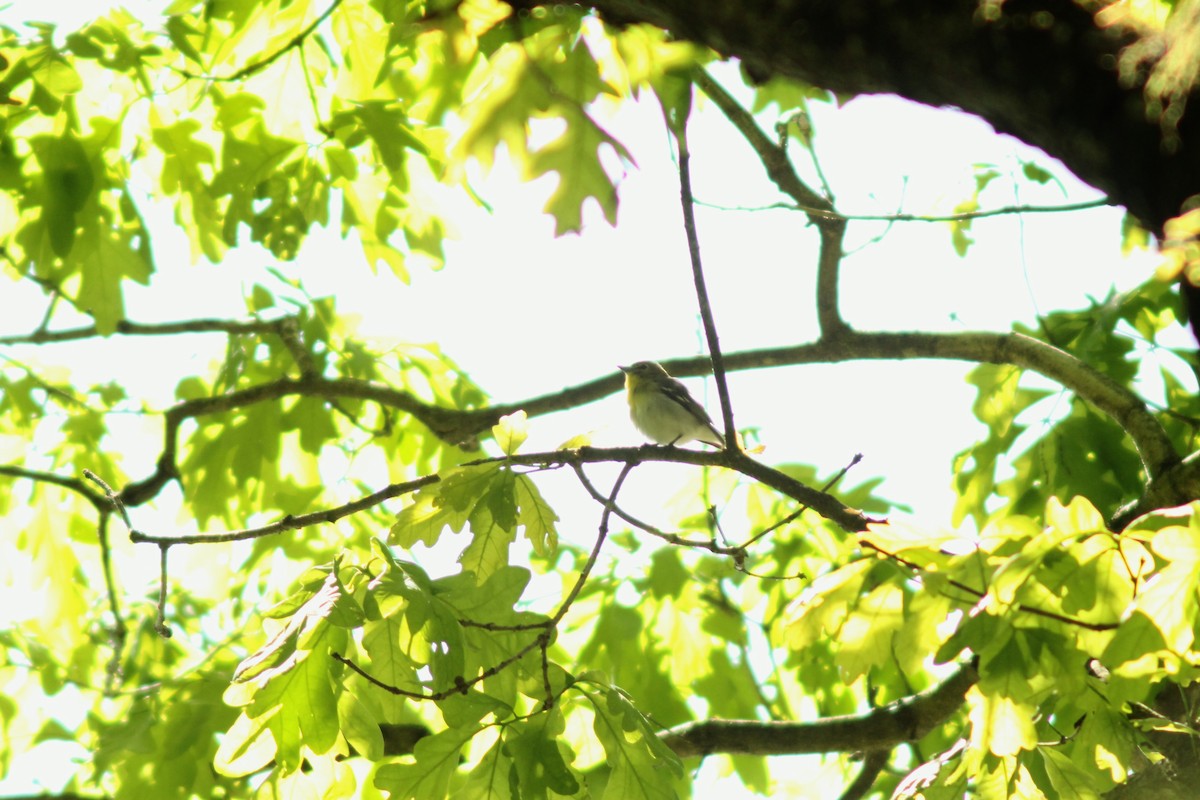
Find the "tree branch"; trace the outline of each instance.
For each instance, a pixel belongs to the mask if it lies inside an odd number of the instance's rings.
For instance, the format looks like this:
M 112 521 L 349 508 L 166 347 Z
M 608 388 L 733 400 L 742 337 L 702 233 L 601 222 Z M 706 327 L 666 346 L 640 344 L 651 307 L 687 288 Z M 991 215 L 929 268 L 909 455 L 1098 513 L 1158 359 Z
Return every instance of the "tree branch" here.
M 1181 460 L 1172 443 L 1157 420 L 1137 396 L 1113 380 L 1068 353 L 1043 342 L 1018 333 L 969 332 L 944 334 L 916 332 L 852 332 L 836 340 L 734 353 L 725 356 L 729 368 L 735 370 L 815 363 L 837 363 L 862 360 L 930 358 L 973 362 L 1010 364 L 1034 371 L 1059 383 L 1113 419 L 1131 438 L 1149 475 L 1154 478 Z M 673 375 L 702 375 L 698 359 L 676 359 L 661 362 Z
M 1115 531 L 1121 531 L 1136 519 L 1144 514 L 1157 510 L 1186 504 L 1200 497 L 1200 452 L 1193 453 L 1177 464 L 1169 467 L 1149 481 L 1142 496 L 1119 509 L 1109 519 L 1109 527 Z
M 441 476 L 435 473 L 410 481 L 392 484 L 376 492 L 340 506 L 297 516 L 288 516 L 277 522 L 256 528 L 236 530 L 215 534 L 201 534 L 177 536 L 166 536 L 150 535 L 134 529 L 130 529 L 130 540 L 135 543 L 151 543 L 166 547 L 180 545 L 225 543 L 263 537 L 291 530 L 297 530 L 317 524 L 332 523 L 342 518 L 375 506 L 389 499 L 413 492 L 423 487 L 441 481 Z
M 852 782 L 843 792 L 837 800 L 860 800 L 867 796 L 879 775 L 886 768 L 891 756 L 891 749 L 870 750 L 864 755 L 862 769 Z
M 116 324 L 115 333 L 125 335 L 140 335 L 145 336 L 219 332 L 229 334 L 252 334 L 281 333 L 289 320 L 296 321 L 294 315 L 278 319 L 239 321 L 235 320 L 201 319 L 149 324 L 123 320 Z M 102 336 L 96 325 L 92 325 L 56 331 L 51 331 L 40 328 L 32 333 L 0 336 L 0 345 L 56 343 L 94 338 Z
M 108 525 L 112 515 L 105 511 L 100 513 L 97 525 L 102 570 L 108 602 L 113 618 L 113 624 L 110 634 L 110 646 L 113 652 L 105 668 L 105 694 L 110 695 L 120 683 L 122 670 L 121 666 L 128 629 L 120 609 L 119 599 L 111 561 L 111 550 L 108 533 Z
M 57 486 L 67 489 L 80 495 L 90 503 L 94 508 L 103 513 L 107 511 L 108 501 L 103 497 L 91 489 L 82 481 L 77 478 L 60 476 L 53 473 L 11 465 L 0 465 L 0 475 L 5 475 L 16 478 L 21 478 Z
M 663 733 L 661 739 L 682 758 L 720 753 L 725 754 L 772 755 L 887 750 L 904 742 L 918 740 L 950 718 L 962 705 L 966 691 L 977 682 L 978 676 L 973 665 L 963 664 L 942 683 L 928 690 L 863 714 L 832 717 L 812 722 L 785 722 L 750 720 L 707 720 L 682 724 Z
M 1021 204 L 974 211 L 948 214 L 922 214 L 902 213 L 880 214 L 857 214 L 823 210 L 818 208 L 795 206 L 785 206 L 812 216 L 827 216 L 852 221 L 919 222 L 933 223 L 963 221 L 999 216 L 1033 214 L 1064 213 L 1113 206 L 1113 202 L 1106 197 L 1093 200 L 1049 206 Z
M 980 116 L 1001 132 L 1010 134 L 1060 159 L 1080 178 L 1111 196 L 1154 232 L 1178 213 L 1183 202 L 1197 191 L 1196 176 L 1200 174 L 1200 115 L 1186 114 L 1178 125 L 1179 147 L 1165 149 L 1159 121 L 1147 113 L 1143 94 L 1148 70 L 1119 72 L 1122 53 L 1139 35 L 1124 25 L 1097 26 L 1090 5 L 1066 0 L 1017 0 L 981 5 L 975 0 L 915 0 L 902 4 L 867 0 L 857 3 L 798 3 L 787 0 L 688 0 L 589 0 L 588 5 L 614 24 L 648 23 L 672 32 L 674 36 L 740 59 L 750 75 L 760 80 L 781 76 L 844 94 L 895 94 L 935 107 L 952 106 Z
M 744 559 L 746 546 L 736 547 L 724 547 L 711 540 L 694 540 L 664 531 L 633 516 L 612 502 L 595 488 L 580 464 L 572 464 L 574 470 L 582 486 L 594 500 L 632 526 L 674 546 L 691 547 L 704 549 L 715 554 Z
M 815 363 L 838 363 L 858 360 L 927 358 L 1010 364 L 1040 373 L 1069 389 L 1114 420 L 1131 437 L 1155 489 L 1130 513 L 1136 515 L 1157 507 L 1152 503 L 1180 498 L 1197 486 L 1199 466 L 1174 471 L 1171 483 L 1155 484 L 1156 479 L 1181 461 L 1161 425 L 1136 395 L 1070 354 L 1038 340 L 1016 333 L 971 332 L 946 334 L 910 332 L 863 333 L 847 330 L 842 336 L 812 343 L 734 353 L 723 356 L 727 370 L 741 370 Z M 184 401 L 165 412 L 164 448 L 153 474 L 122 489 L 124 504 L 134 507 L 152 498 L 171 480 L 179 477 L 176 461 L 178 431 L 184 420 L 290 396 L 365 399 L 409 413 L 445 441 L 463 443 L 487 431 L 500 417 L 522 409 L 531 417 L 577 407 L 620 390 L 622 379 L 618 373 L 546 395 L 480 409 L 448 409 L 423 402 L 409 393 L 355 379 L 328 379 L 312 375 L 297 380 L 285 379 L 213 397 Z M 709 357 L 663 360 L 663 365 L 675 376 L 706 375 L 712 366 Z M 779 480 L 769 469 L 748 458 L 744 462 L 723 464 L 757 478 Z M 16 467 L 0 468 L 0 473 L 36 477 Z M 791 494 L 795 487 L 774 487 L 804 503 L 806 498 Z M 72 488 L 71 479 L 55 478 L 53 482 Z M 675 449 L 684 459 L 701 454 Z M 834 510 L 844 528 L 851 520 Z M 814 507 L 829 518 L 830 506 Z M 655 460 L 680 460 L 660 453 Z M 860 530 L 857 522 L 846 529 Z M 1200 490 L 1186 498 L 1200 496 Z
M 686 133 L 687 118 L 683 117 L 672 125 L 678 147 L 678 169 L 683 220 L 696 295 L 711 360 L 721 408 L 726 450 L 739 450 L 738 440 L 728 388 L 724 363 L 704 276 L 694 210 L 694 203 L 690 173 L 690 155 Z
M 584 463 L 613 462 L 634 465 L 647 462 L 663 462 L 727 468 L 753 478 L 765 485 L 799 502 L 807 505 L 819 514 L 849 532 L 860 532 L 866 530 L 868 525 L 879 521 L 845 505 L 835 497 L 812 488 L 779 471 L 758 462 L 740 450 L 701 451 L 669 446 L 645 445 L 637 448 L 603 448 L 585 447 L 573 450 L 562 450 L 497 457 L 468 462 L 468 465 L 502 462 L 508 464 L 546 467 L 559 464 L 575 466 Z
M 813 210 L 808 214 L 810 222 L 817 226 L 820 236 L 817 276 L 817 318 L 823 338 L 835 338 L 849 328 L 840 316 L 838 293 L 840 264 L 843 254 L 842 248 L 847 222 L 833 207 L 832 202 L 809 187 L 798 176 L 784 147 L 771 140 L 758 126 L 751 114 L 702 69 L 698 68 L 693 73 L 695 82 L 722 111 L 755 151 L 768 176 L 782 192 L 793 199 L 799 207 Z

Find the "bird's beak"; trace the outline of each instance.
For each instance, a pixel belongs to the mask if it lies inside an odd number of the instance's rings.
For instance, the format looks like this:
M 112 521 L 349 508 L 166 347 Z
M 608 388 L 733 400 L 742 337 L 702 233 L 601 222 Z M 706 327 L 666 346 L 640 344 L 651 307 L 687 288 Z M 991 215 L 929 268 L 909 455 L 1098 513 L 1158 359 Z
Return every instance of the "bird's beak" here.
M 618 365 L 618 369 L 624 373 L 628 373 L 630 369 L 630 367 Z

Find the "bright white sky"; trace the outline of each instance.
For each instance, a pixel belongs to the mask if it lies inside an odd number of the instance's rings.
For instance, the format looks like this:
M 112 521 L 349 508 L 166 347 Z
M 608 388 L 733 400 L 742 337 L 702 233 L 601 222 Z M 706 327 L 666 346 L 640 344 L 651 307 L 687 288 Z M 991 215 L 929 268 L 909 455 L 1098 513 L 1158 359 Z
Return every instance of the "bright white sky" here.
M 552 221 L 540 212 L 553 181 L 522 185 L 502 160 L 490 176 L 472 175 L 473 184 L 496 211 L 490 216 L 475 208 L 463 214 L 442 271 L 414 268 L 411 287 L 363 268 L 358 247 L 319 234 L 287 272 L 302 276 L 313 296 L 336 293 L 340 310 L 361 314 L 363 332 L 383 342 L 436 342 L 500 403 L 531 397 L 613 372 L 617 364 L 701 353 L 703 341 L 680 218 L 677 178 L 660 112 L 651 101 L 619 108 L 605 126 L 627 145 L 639 164 L 622 175 L 619 227 L 610 228 L 593 208 L 584 234 L 554 240 Z M 852 223 L 847 247 L 864 246 L 843 265 L 843 317 L 857 329 L 1008 330 L 1016 319 L 1031 324 L 1038 309 L 1078 308 L 1116 286 L 1125 290 L 1145 280 L 1156 261 L 1150 253 L 1121 258 L 1118 209 L 978 220 L 975 244 L 964 260 L 954 254 L 945 224 L 899 223 L 877 244 L 884 223 Z M 982 428 L 969 416 L 973 393 L 963 380 L 967 363 L 876 363 L 796 367 L 730 377 L 737 424 L 761 428 L 767 462 L 810 462 L 830 476 L 860 451 L 865 459 L 846 479 L 851 485 L 882 474 L 881 495 L 913 507 L 913 521 L 935 527 L 949 525 L 951 456 L 977 439 Z M 1058 204 L 1097 197 L 1051 161 L 971 117 L 881 97 L 855 99 L 842 108 L 811 106 L 821 164 L 845 213 L 947 213 L 974 192 L 973 164 L 987 163 L 1018 176 L 1022 158 L 1051 169 L 1067 188 L 1020 186 L 998 178 L 981 198 L 985 209 L 1017 203 Z M 811 340 L 816 333 L 813 290 L 817 239 L 800 214 L 784 211 L 738 212 L 699 208 L 699 235 L 725 352 Z M 255 281 L 279 288 L 266 272 L 271 256 L 247 247 L 221 266 L 187 267 L 187 247 L 165 211 L 150 214 L 160 270 L 149 289 L 129 288 L 130 318 L 143 322 L 244 314 L 243 294 Z M 780 200 L 753 155 L 715 108 L 702 105 L 691 132 L 697 199 L 727 207 L 760 207 Z M 165 405 L 179 377 L 208 364 L 222 353 L 219 337 L 195 338 L 196 352 L 178 365 L 180 342 L 118 340 L 132 354 L 113 364 L 113 342 L 87 343 L 70 350 L 80 376 L 106 381 L 116 372 L 133 393 L 144 391 Z M 534 422 L 527 449 L 551 447 L 583 431 L 594 430 L 597 445 L 641 442 L 625 415 L 623 397 L 614 398 Z M 655 520 L 655 507 L 676 491 L 678 469 L 646 470 L 624 496 L 633 511 Z M 17 287 L 0 293 L 1 333 L 31 331 L 40 323 L 44 300 Z M 127 440 L 114 439 L 133 475 L 149 471 L 160 437 L 156 426 L 149 444 L 135 439 L 146 427 L 131 419 Z M 588 542 L 596 526 L 591 503 L 563 509 L 562 536 Z M 155 576 L 156 553 L 126 553 L 130 568 Z M 42 768 L 0 783 L 0 791 L 23 791 Z M 716 394 L 698 380 L 689 383 L 717 417 Z M 44 18 L 44 5 L 22 1 L 5 14 L 7 25 L 32 6 Z M 177 511 L 164 499 L 161 518 L 174 523 Z M 798 147 L 794 152 L 805 176 L 813 173 Z M 732 70 L 718 76 L 729 87 L 740 85 Z

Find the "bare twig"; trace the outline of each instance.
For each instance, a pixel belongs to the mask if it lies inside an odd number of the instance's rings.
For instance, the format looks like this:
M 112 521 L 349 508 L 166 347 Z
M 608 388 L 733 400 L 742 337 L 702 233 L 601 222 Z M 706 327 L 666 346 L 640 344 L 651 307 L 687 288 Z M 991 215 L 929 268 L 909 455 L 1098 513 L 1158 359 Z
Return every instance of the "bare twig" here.
M 77 478 L 59 476 L 53 473 L 11 465 L 0 465 L 0 475 L 6 475 L 11 477 L 28 479 L 37 482 L 45 483 L 65 488 L 82 496 L 95 508 L 102 513 L 108 510 L 109 501 L 103 496 L 90 489 L 85 483 Z
M 805 505 L 801 505 L 797 510 L 752 537 L 739 547 L 744 550 L 763 537 L 796 519 L 809 508 Z M 846 473 L 862 459 L 862 454 L 860 453 L 854 456 L 849 463 L 836 474 L 822 487 L 821 491 L 826 493 L 843 478 Z
M 786 207 L 817 217 L 834 217 L 852 221 L 921 222 L 931 223 L 965 221 L 996 216 L 1072 212 L 1114 205 L 1113 201 L 1106 197 L 1093 200 L 1056 205 L 1038 205 L 1018 204 L 989 209 L 949 214 L 920 214 L 902 213 L 880 214 L 861 214 L 845 213 L 810 206 L 790 205 Z
M 127 633 L 127 627 L 120 610 L 119 599 L 111 563 L 111 548 L 108 535 L 108 525 L 111 515 L 107 510 L 100 513 L 97 526 L 103 576 L 110 609 L 113 616 L 113 624 L 111 629 L 110 642 L 113 653 L 105 669 L 105 695 L 111 694 L 121 681 L 121 665 Z
M 737 129 L 759 156 L 769 177 L 782 192 L 799 204 L 822 212 L 819 217 L 825 219 L 838 216 L 831 203 L 804 183 L 795 171 L 786 152 L 761 129 L 750 114 L 718 83 L 702 68 L 697 67 L 692 74 L 694 82 L 717 106 Z
M 779 202 L 752 206 L 728 205 L 697 199 L 695 204 L 716 210 L 739 212 L 752 212 L 774 210 L 789 210 L 801 212 L 811 217 L 827 217 L 840 218 L 849 221 L 880 221 L 889 223 L 906 222 L 920 222 L 929 223 L 963 221 L 989 217 L 1008 215 L 1066 213 L 1114 205 L 1108 197 L 1094 200 L 1056 205 L 1042 205 L 1022 204 L 1003 206 L 999 208 L 949 214 L 916 214 L 897 211 L 886 214 L 875 214 L 834 211 L 793 203 Z
M 210 319 L 183 320 L 175 322 L 148 324 L 122 320 L 116 324 L 115 333 L 132 336 L 147 336 L 218 332 L 230 334 L 248 334 L 279 333 L 286 320 L 296 318 L 291 316 L 273 320 L 249 320 L 245 321 Z M 56 331 L 51 331 L 40 328 L 29 334 L 0 336 L 0 345 L 56 343 L 94 338 L 102 336 L 96 325 L 91 325 Z
M 704 549 L 717 554 L 735 556 L 743 555 L 738 548 L 718 546 L 713 540 L 692 540 L 660 529 L 635 517 L 610 501 L 596 490 L 580 464 L 572 464 L 581 484 L 593 499 L 631 525 L 671 545 Z
M 726 449 L 733 450 L 739 449 L 738 440 L 719 339 L 704 276 L 695 217 L 690 172 L 690 154 L 687 142 L 685 117 L 672 126 L 678 147 L 678 170 L 682 211 L 695 291 L 712 365 L 721 407 Z
M 108 502 L 111 503 L 113 509 L 120 517 L 131 534 L 133 533 L 133 527 L 125 505 L 120 495 L 116 492 L 105 481 L 90 470 L 84 469 L 82 473 L 84 477 L 101 487 Z
M 318 524 L 335 522 L 342 518 L 375 506 L 389 499 L 406 494 L 441 480 L 441 476 L 435 473 L 410 481 L 392 484 L 376 492 L 345 504 L 332 508 L 297 516 L 288 516 L 277 522 L 256 528 L 237 530 L 214 534 L 201 534 L 177 536 L 157 536 L 130 529 L 130 539 L 136 543 L 153 543 L 163 547 L 180 545 L 225 543 L 263 537 Z
M 166 623 L 165 615 L 168 575 L 168 559 L 169 545 L 160 543 L 160 585 L 159 598 L 157 606 L 157 616 L 155 626 L 157 633 L 164 638 L 171 638 L 173 632 Z
M 564 617 L 570 607 L 578 596 L 591 572 L 607 537 L 611 510 L 615 504 L 616 498 L 625 480 L 636 464 L 631 462 L 625 464 L 614 483 L 603 509 L 596 542 L 576 582 L 550 621 L 553 625 L 557 625 Z

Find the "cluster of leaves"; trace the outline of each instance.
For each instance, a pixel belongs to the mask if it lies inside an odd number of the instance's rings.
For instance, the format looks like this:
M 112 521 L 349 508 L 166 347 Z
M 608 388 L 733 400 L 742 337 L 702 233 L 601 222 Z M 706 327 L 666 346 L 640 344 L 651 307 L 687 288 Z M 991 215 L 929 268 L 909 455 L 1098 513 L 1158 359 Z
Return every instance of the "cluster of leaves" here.
M 0 124 L 0 185 L 10 220 L 1 242 L 20 272 L 52 288 L 94 319 L 103 334 L 124 318 L 123 281 L 146 282 L 155 268 L 148 232 L 139 210 L 147 180 L 153 196 L 173 199 L 176 221 L 189 236 L 194 254 L 215 262 L 244 240 L 260 243 L 281 260 L 294 259 L 305 236 L 340 213 L 340 232 L 357 236 L 369 264 L 383 264 L 405 280 L 414 254 L 440 264 L 445 226 L 430 198 L 434 184 L 460 182 L 465 158 L 490 165 L 501 143 L 529 178 L 556 172 L 559 186 L 547 203 L 561 233 L 580 229 L 582 205 L 592 197 L 615 222 L 617 192 L 600 159 L 605 147 L 628 161 L 625 148 L 591 120 L 586 108 L 601 95 L 621 96 L 691 57 L 689 48 L 666 44 L 662 33 L 631 27 L 597 57 L 578 12 L 540 10 L 517 16 L 503 3 L 481 0 L 441 10 L 420 3 L 335 0 L 322 12 L 312 4 L 251 0 L 217 4 L 174 4 L 159 33 L 119 11 L 59 40 L 51 26 L 40 26 L 33 42 L 7 30 L 7 69 L 0 78 L 0 93 L 12 103 Z M 530 126 L 542 119 L 565 124 L 556 139 L 531 145 Z M 453 135 L 445 124 L 454 111 Z
M 912 691 L 896 679 L 920 674 L 927 658 L 945 663 L 966 652 L 975 656 L 980 680 L 966 696 L 966 718 L 951 723 L 915 746 L 927 756 L 946 749 L 962 735 L 971 745 L 926 782 L 924 797 L 957 798 L 969 787 L 974 797 L 1095 797 L 1123 781 L 1149 747 L 1144 731 L 1174 728 L 1170 720 L 1130 718 L 1128 708 L 1147 708 L 1161 690 L 1194 679 L 1196 564 L 1200 528 L 1194 515 L 1182 525 L 1169 518 L 1149 518 L 1136 528 L 1114 536 L 1094 507 L 1078 497 L 1065 507 L 1052 499 L 1038 518 L 1010 514 L 983 529 L 974 541 L 891 526 L 875 527 L 861 540 L 872 557 L 857 559 L 820 578 L 794 612 L 789 629 L 791 646 L 808 648 L 838 630 L 831 653 L 845 678 L 869 678 L 883 702 Z
M 979 525 L 1009 513 L 1037 516 L 1047 497 L 1054 497 L 1065 503 L 1075 496 L 1085 497 L 1098 508 L 1113 510 L 1130 499 L 1130 488 L 1143 482 L 1143 467 L 1133 447 L 1117 424 L 1082 400 L 1038 381 L 1016 366 L 984 364 L 973 369 L 967 380 L 978 390 L 973 413 L 987 427 L 987 437 L 957 454 L 955 468 L 957 497 L 955 524 L 969 517 Z M 1192 354 L 1184 349 L 1159 346 L 1156 339 L 1179 324 L 1179 299 L 1168 284 L 1153 279 L 1134 291 L 1111 295 L 1083 310 L 1054 312 L 1042 318 L 1040 330 L 1022 330 L 1070 353 L 1125 386 L 1138 386 L 1170 414 L 1162 414 L 1161 422 L 1180 453 L 1193 451 L 1200 419 L 1200 403 L 1187 385 Z M 1155 350 L 1157 358 L 1143 359 L 1142 354 Z

